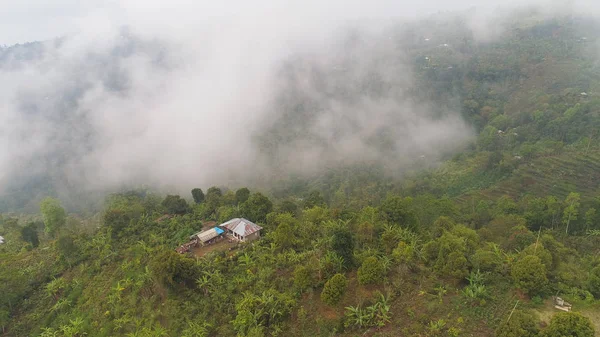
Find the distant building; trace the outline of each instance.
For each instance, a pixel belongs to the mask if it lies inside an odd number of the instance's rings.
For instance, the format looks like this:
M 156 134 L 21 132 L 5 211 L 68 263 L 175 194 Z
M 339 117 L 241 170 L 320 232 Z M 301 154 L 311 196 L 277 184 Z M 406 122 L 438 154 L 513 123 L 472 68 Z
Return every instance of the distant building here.
M 0 236 L 0 244 L 4 244 L 5 242 L 5 240 L 3 236 Z
M 228 234 L 238 240 L 243 242 L 252 241 L 260 237 L 260 232 L 263 228 L 246 219 L 242 218 L 234 218 L 218 226 L 225 230 Z

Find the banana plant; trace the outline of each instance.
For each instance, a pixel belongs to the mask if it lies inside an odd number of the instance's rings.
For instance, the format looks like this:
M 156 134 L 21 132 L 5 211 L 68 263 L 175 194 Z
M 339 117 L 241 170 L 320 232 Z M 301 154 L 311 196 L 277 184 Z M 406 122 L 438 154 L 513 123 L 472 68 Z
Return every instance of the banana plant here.
M 238 257 L 238 264 L 243 267 L 249 267 L 253 265 L 253 260 L 251 256 L 246 252 L 244 254 Z

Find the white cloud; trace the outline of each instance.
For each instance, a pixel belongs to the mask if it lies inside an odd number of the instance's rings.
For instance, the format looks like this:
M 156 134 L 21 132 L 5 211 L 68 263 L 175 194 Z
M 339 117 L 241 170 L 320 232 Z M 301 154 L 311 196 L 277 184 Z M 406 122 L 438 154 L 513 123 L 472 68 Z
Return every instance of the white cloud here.
M 385 0 L 363 1 L 272 0 L 246 1 L 123 0 L 119 1 L 27 0 L 3 4 L 0 14 L 0 31 L 11 32 L 4 35 L 5 43 L 43 39 L 66 34 L 70 37 L 61 45 L 47 41 L 42 58 L 27 62 L 6 61 L 11 67 L 0 68 L 0 178 L 0 189 L 16 174 L 48 170 L 75 183 L 85 183 L 95 188 L 116 186 L 124 182 L 174 185 L 188 188 L 192 185 L 210 184 L 245 175 L 259 165 L 253 135 L 261 132 L 265 120 L 272 119 L 272 102 L 285 82 L 276 77 L 281 61 L 299 53 L 325 68 L 334 66 L 340 56 L 339 46 L 334 44 L 341 28 L 352 22 L 370 30 L 380 30 L 394 22 L 446 10 L 460 10 L 478 6 L 470 26 L 484 37 L 495 35 L 486 18 L 494 13 L 497 1 L 414 2 Z M 316 88 L 309 70 L 298 74 L 300 84 L 308 85 L 300 90 L 322 103 L 327 109 L 314 123 L 317 132 L 330 146 L 324 148 L 300 142 L 280 151 L 295 152 L 284 161 L 301 168 L 314 168 L 325 155 L 332 162 L 363 156 L 369 158 L 367 139 L 391 121 L 401 126 L 394 139 L 399 161 L 422 152 L 436 156 L 444 145 L 454 146 L 468 136 L 468 129 L 456 113 L 449 110 L 444 118 L 433 118 L 427 105 L 397 99 L 397 91 L 381 98 L 359 97 L 353 104 L 332 99 Z M 373 47 L 368 44 L 357 49 L 347 83 L 341 83 L 348 90 L 374 72 L 400 93 L 410 87 L 412 80 L 409 68 L 402 64 L 378 63 L 378 56 L 389 61 L 403 55 L 390 44 Z M 344 118 L 360 126 L 355 133 L 341 127 L 339 121 Z M 594 3 L 578 2 L 574 8 L 587 8 Z M 134 48 L 128 41 L 128 33 L 139 41 Z M 333 82 L 324 85 L 330 89 L 341 84 Z M 390 75 L 404 73 L 402 79 Z M 332 129 L 340 134 L 333 138 Z

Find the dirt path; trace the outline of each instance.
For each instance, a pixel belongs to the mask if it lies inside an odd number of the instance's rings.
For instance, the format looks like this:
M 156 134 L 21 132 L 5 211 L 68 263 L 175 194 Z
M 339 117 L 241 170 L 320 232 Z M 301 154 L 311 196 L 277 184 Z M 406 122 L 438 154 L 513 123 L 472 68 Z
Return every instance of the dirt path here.
M 192 248 L 191 253 L 196 257 L 201 257 L 211 252 L 216 251 L 228 251 L 230 247 L 234 247 L 238 244 L 234 242 L 230 243 L 227 239 L 223 239 L 223 240 L 216 242 L 216 243 L 204 246 Z

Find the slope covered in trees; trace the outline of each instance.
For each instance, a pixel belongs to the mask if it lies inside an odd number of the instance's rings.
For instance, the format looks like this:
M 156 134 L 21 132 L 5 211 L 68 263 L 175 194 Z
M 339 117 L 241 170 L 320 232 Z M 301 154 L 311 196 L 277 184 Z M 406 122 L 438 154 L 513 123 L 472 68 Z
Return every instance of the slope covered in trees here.
M 600 68 L 594 51 L 598 31 L 596 22 L 579 18 L 542 20 L 518 18 L 502 36 L 490 42 L 477 42 L 459 20 L 443 25 L 424 22 L 385 35 L 407 52 L 415 79 L 412 95 L 440 104 L 437 108 L 459 110 L 475 131 L 474 139 L 461 153 L 431 161 L 417 154 L 400 170 L 383 128 L 371 143 L 376 152 L 390 157 L 384 161 L 357 161 L 331 166 L 329 170 L 293 176 L 284 165 L 257 188 L 190 187 L 187 195 L 163 195 L 140 189 L 108 196 L 100 213 L 92 216 L 67 213 L 58 199 L 43 199 L 37 215 L 2 214 L 0 232 L 7 242 L 0 245 L 0 327 L 6 336 L 350 336 L 565 336 L 593 336 L 600 331 L 600 149 L 597 132 L 600 122 Z M 240 216 L 264 226 L 261 240 L 194 256 L 180 255 L 173 250 L 208 223 L 221 222 Z M 258 142 L 273 162 L 306 138 L 327 148 L 327 142 L 309 132 L 314 111 L 295 101 L 281 101 L 284 112 Z M 369 95 L 378 95 L 390 84 L 376 74 L 364 80 Z M 563 313 L 554 309 L 552 297 L 558 295 L 573 305 L 573 312 Z M 326 71 L 313 81 L 337 75 Z

